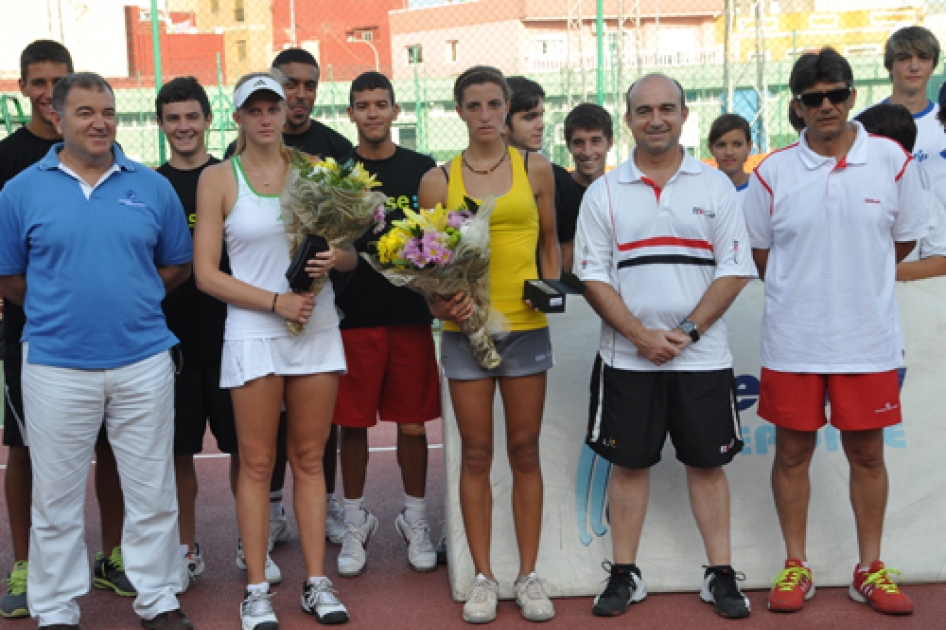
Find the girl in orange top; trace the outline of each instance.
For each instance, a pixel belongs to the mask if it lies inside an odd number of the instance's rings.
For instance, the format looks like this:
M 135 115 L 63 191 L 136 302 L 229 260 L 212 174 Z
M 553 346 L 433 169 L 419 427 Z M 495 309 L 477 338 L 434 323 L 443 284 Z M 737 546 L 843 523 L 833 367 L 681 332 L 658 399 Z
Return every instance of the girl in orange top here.
M 431 304 L 432 314 L 445 321 L 441 345 L 441 361 L 449 386 L 462 443 L 460 490 L 460 503 L 469 546 L 477 574 L 464 607 L 464 620 L 478 624 L 495 619 L 498 588 L 490 567 L 490 545 L 492 510 L 490 475 L 493 451 L 493 401 L 498 384 L 504 404 L 509 461 L 513 476 L 512 504 L 520 558 L 520 575 L 515 584 L 516 598 L 526 619 L 541 621 L 554 617 L 554 609 L 534 571 L 538 551 L 543 513 L 543 487 L 539 456 L 539 439 L 546 389 L 546 371 L 554 365 L 546 317 L 522 300 L 524 280 L 537 278 L 536 259 L 537 245 L 544 279 L 560 277 L 560 253 L 555 230 L 554 177 L 550 163 L 540 154 L 524 154 L 505 145 L 501 134 L 509 108 L 510 90 L 499 69 L 478 65 L 459 75 L 454 88 L 457 112 L 469 129 L 469 147 L 447 165 L 429 171 L 420 184 L 419 199 L 421 207 L 432 207 L 439 203 L 451 208 L 461 206 L 465 195 L 477 200 L 495 196 L 497 203 L 491 218 L 491 304 L 509 321 L 511 333 L 495 341 L 503 363 L 494 370 L 484 370 L 473 358 L 469 343 L 455 323 L 470 317 L 469 298 L 437 299 Z

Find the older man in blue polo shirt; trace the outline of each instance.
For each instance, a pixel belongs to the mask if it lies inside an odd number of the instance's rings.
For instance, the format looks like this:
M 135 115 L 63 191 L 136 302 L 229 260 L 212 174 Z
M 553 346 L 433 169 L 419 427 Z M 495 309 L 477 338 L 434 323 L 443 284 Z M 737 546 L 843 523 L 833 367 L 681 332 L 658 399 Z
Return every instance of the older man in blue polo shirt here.
M 98 74 L 69 74 L 56 85 L 53 96 L 54 120 L 65 142 L 54 146 L 45 158 L 9 182 L 0 194 L 0 294 L 24 306 L 28 321 L 23 334 L 22 386 L 27 429 L 32 439 L 33 495 L 28 606 L 43 628 L 77 628 L 80 614 L 76 599 L 89 590 L 89 567 L 83 535 L 85 489 L 97 433 L 104 422 L 115 453 L 125 497 L 126 513 L 122 544 L 126 573 L 139 592 L 134 606 L 145 628 L 191 628 L 174 595 L 180 586 L 176 500 L 172 458 L 173 418 L 173 365 L 168 351 L 177 341 L 167 328 L 160 304 L 167 290 L 179 285 L 190 274 L 191 242 L 178 197 L 164 178 L 127 158 L 115 144 L 116 112 L 113 90 Z

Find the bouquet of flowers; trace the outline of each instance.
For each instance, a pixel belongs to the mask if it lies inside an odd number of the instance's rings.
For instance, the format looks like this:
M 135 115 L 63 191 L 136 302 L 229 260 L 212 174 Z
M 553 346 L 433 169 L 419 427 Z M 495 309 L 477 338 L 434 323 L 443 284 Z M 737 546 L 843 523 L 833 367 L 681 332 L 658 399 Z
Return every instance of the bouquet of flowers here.
M 359 164 L 352 161 L 341 165 L 331 158 L 320 161 L 293 149 L 291 159 L 280 201 L 285 229 L 290 242 L 290 257 L 294 256 L 307 235 L 311 234 L 323 237 L 335 248 L 347 248 L 384 215 L 385 194 L 370 189 L 381 184 Z M 327 276 L 314 279 L 309 292 L 318 295 L 327 280 Z M 294 335 L 302 334 L 304 327 L 300 324 L 286 320 L 287 329 Z
M 414 212 L 405 208 L 405 219 L 393 221 L 391 229 L 378 240 L 375 255 L 361 254 L 370 265 L 396 286 L 406 286 L 430 298 L 434 295 L 450 295 L 463 291 L 472 297 L 474 308 L 472 317 L 459 325 L 469 338 L 474 356 L 485 369 L 493 369 L 502 362 L 491 335 L 501 332 L 505 323 L 501 315 L 490 307 L 489 292 L 490 216 L 495 206 L 495 199 L 489 199 L 480 206 L 467 197 L 465 207 L 449 211 L 439 206 Z

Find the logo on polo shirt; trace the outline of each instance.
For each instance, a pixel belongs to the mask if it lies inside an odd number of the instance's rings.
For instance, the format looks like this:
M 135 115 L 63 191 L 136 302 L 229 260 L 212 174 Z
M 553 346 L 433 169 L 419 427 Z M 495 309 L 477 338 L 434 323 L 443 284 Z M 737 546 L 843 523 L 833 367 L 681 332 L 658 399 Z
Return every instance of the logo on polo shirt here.
M 708 218 L 715 218 L 716 215 L 714 211 L 710 210 L 706 210 L 701 207 L 694 207 L 692 210 L 693 214 L 698 215 L 705 216 Z
M 875 204 L 879 204 L 883 203 L 879 200 L 872 198 L 869 197 L 865 198 L 865 203 Z
M 922 149 L 914 153 L 914 157 L 917 161 L 921 162 L 926 160 L 929 156 L 929 154 L 925 153 Z
M 145 203 L 138 201 L 135 191 L 131 190 L 127 190 L 125 198 L 118 199 L 118 203 L 129 206 L 138 207 L 148 207 Z
M 946 150 L 944 150 L 940 152 L 940 156 L 946 159 Z

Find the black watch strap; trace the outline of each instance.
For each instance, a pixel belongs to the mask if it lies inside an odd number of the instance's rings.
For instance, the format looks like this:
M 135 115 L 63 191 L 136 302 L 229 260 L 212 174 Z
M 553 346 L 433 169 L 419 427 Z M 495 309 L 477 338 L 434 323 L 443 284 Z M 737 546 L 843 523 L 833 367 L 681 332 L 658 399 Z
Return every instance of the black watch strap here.
M 686 319 L 679 324 L 679 329 L 685 333 L 690 337 L 693 342 L 698 342 L 700 338 L 700 334 L 695 325 L 692 321 Z

